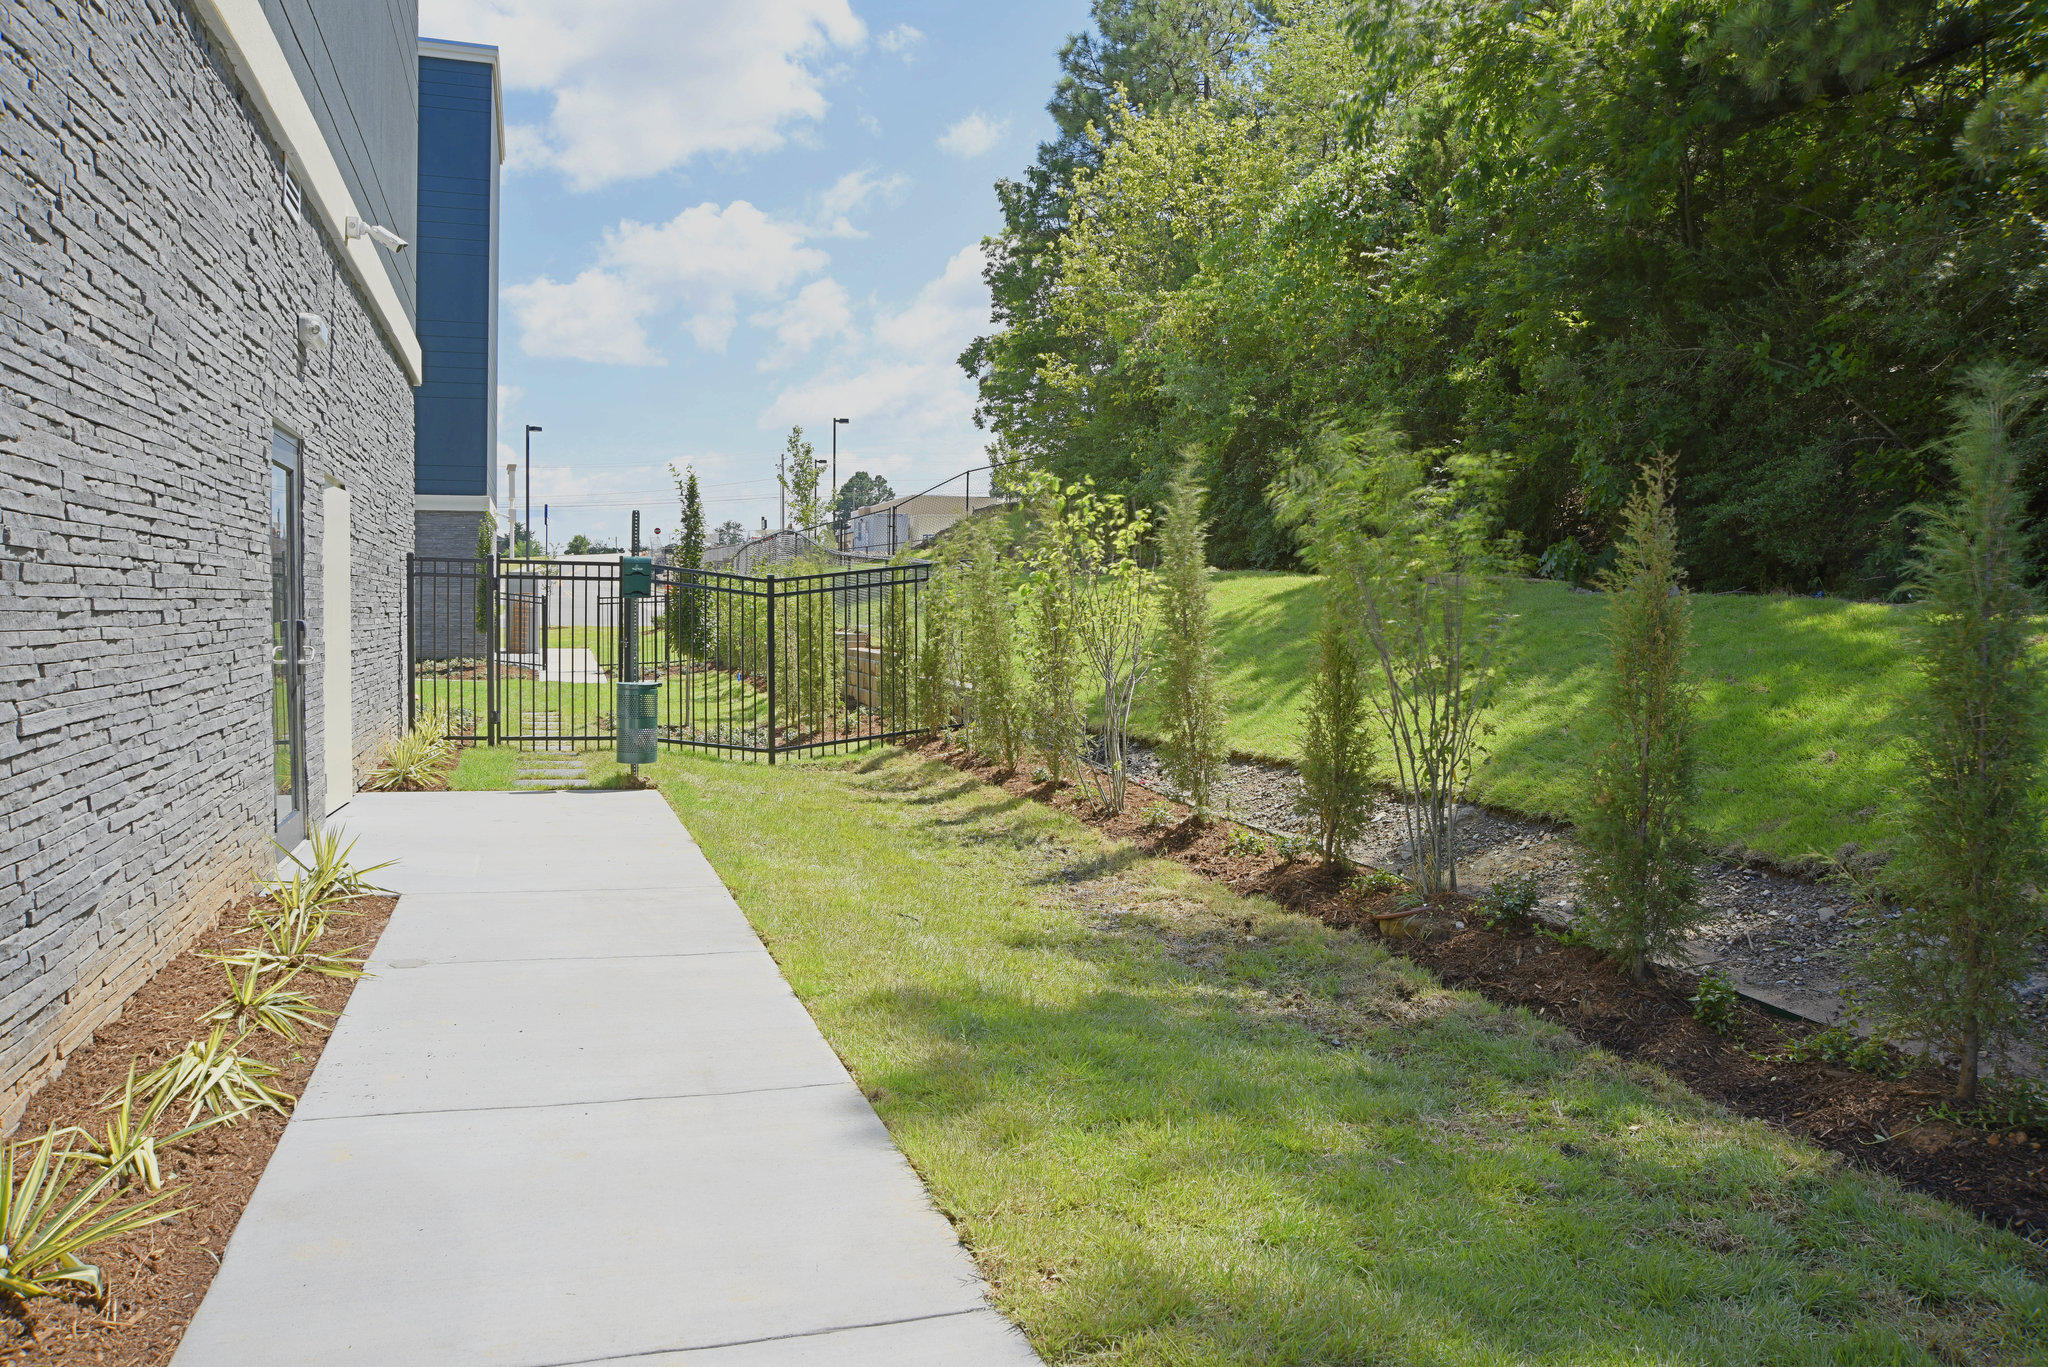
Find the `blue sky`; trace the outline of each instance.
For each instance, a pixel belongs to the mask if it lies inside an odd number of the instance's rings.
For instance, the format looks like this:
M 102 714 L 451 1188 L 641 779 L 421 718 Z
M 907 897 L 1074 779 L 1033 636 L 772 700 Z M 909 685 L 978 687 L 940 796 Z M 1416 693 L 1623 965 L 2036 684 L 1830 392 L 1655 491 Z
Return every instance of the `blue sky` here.
M 522 425 L 535 422 L 534 503 L 550 505 L 552 535 L 622 536 L 635 505 L 649 528 L 676 524 L 670 462 L 696 465 L 712 526 L 731 516 L 752 529 L 777 513 L 774 462 L 793 421 L 827 451 L 832 416 L 852 418 L 841 431 L 840 476 L 874 470 L 906 494 L 983 460 L 984 435 L 971 425 L 972 387 L 953 358 L 988 322 L 978 242 L 1000 224 L 991 183 L 1024 167 L 1052 128 L 1045 111 L 1062 38 L 1086 25 L 1086 0 L 1018 4 L 856 3 L 852 0 L 421 0 L 422 34 L 500 46 L 508 149 L 501 214 L 499 466 L 518 460 Z

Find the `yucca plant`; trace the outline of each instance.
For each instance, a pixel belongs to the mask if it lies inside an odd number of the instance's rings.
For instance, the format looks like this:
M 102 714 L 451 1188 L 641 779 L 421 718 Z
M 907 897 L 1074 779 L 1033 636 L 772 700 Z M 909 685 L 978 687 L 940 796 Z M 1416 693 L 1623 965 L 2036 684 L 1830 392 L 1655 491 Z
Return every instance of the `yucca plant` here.
M 345 900 L 389 891 L 370 882 L 369 876 L 397 864 L 395 859 L 365 868 L 355 867 L 351 857 L 357 841 L 352 839 L 343 846 L 341 830 L 314 828 L 306 838 L 313 861 L 308 863 L 280 845 L 287 858 L 304 873 L 308 887 L 320 894 L 337 893 Z
M 439 777 L 447 754 L 445 742 L 415 728 L 400 735 L 387 743 L 378 764 L 364 784 L 367 788 L 379 791 L 426 786 Z
M 120 1209 L 123 1194 L 115 1186 L 122 1169 L 108 1166 L 81 1184 L 78 1179 L 93 1168 L 93 1159 L 68 1147 L 55 1147 L 64 1131 L 52 1129 L 36 1140 L 6 1145 L 0 1160 L 0 1288 L 22 1299 L 45 1296 L 82 1285 L 97 1298 L 105 1295 L 105 1283 L 99 1268 L 80 1257 L 95 1244 L 150 1226 L 179 1213 L 162 1207 L 173 1193 L 163 1191 Z
M 127 1084 L 119 1093 L 103 1138 L 81 1128 L 75 1131 L 92 1147 L 80 1155 L 83 1161 L 118 1172 L 128 1168 L 151 1191 L 161 1190 L 164 1184 L 158 1156 L 158 1147 L 178 1143 L 218 1124 L 230 1123 L 247 1112 L 240 1110 L 216 1115 L 160 1136 L 154 1130 L 173 1099 L 167 1088 L 148 1089 L 138 1085 L 135 1064 L 131 1062 Z
M 324 1029 L 319 1017 L 334 1014 L 317 1007 L 303 991 L 289 987 L 303 969 L 292 966 L 273 979 L 269 974 L 282 965 L 267 956 L 209 956 L 221 963 L 230 985 L 230 998 L 200 1018 L 202 1023 L 228 1023 L 243 1032 L 262 1028 L 296 1043 L 301 1028 Z M 236 968 L 244 970 L 238 978 Z
M 301 969 L 322 976 L 351 980 L 363 978 L 365 959 L 354 956 L 361 946 L 350 946 L 337 951 L 321 951 L 316 944 L 325 930 L 325 918 L 276 917 L 255 928 L 266 938 L 263 947 L 217 957 L 217 962 L 245 966 L 261 964 L 273 968 Z
M 185 1123 L 194 1123 L 204 1111 L 218 1116 L 265 1108 L 286 1116 L 295 1097 L 268 1084 L 281 1070 L 240 1052 L 247 1033 L 228 1039 L 226 1024 L 216 1025 L 206 1039 L 189 1042 L 178 1054 L 143 1077 L 137 1084 L 146 1091 L 165 1090 L 170 1095 L 165 1107 L 190 1099 Z M 111 1104 L 119 1090 L 105 1096 L 101 1104 Z

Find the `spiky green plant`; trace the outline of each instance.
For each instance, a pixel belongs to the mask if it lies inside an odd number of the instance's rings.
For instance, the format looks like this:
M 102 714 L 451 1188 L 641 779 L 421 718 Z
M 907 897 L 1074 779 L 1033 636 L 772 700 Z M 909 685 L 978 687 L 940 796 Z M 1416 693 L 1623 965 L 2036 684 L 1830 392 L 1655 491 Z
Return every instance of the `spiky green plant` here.
M 289 986 L 304 967 L 284 967 L 278 960 L 245 956 L 212 956 L 222 967 L 231 988 L 228 999 L 199 1018 L 202 1024 L 224 1023 L 244 1032 L 261 1028 L 296 1043 L 301 1029 L 324 1029 L 320 1018 L 335 1013 L 316 1007 L 304 991 Z
M 1585 801 L 1577 829 L 1583 852 L 1581 883 L 1584 929 L 1591 942 L 1642 981 L 1653 957 L 1674 955 L 1703 913 L 1698 896 L 1699 843 L 1695 830 L 1697 728 L 1693 715 L 1695 688 L 1685 672 L 1690 617 L 1678 555 L 1673 459 L 1662 453 L 1647 465 L 1626 506 L 1614 566 L 1601 577 L 1609 609 L 1605 631 L 1611 663 L 1601 685 L 1597 710 L 1600 741 L 1587 771 Z
M 291 905 L 290 899 L 312 899 L 331 904 L 388 891 L 368 881 L 370 876 L 398 863 L 394 859 L 362 869 L 351 860 L 357 840 L 350 839 L 344 846 L 339 828 L 314 828 L 306 836 L 311 862 L 304 861 L 280 843 L 278 847 L 299 872 L 290 880 L 274 879 L 264 884 L 264 892 L 280 905 Z M 445 744 L 445 713 L 436 712 L 428 715 L 437 719 Z M 425 734 L 435 729 L 424 718 L 420 726 Z
M 1205 490 L 1196 477 L 1196 457 L 1187 453 L 1169 489 L 1160 524 L 1160 562 L 1158 578 L 1158 658 L 1155 677 L 1162 728 L 1161 761 L 1167 775 L 1200 816 L 1212 810 L 1226 755 L 1225 729 L 1227 720 L 1219 695 L 1214 630 L 1210 608 L 1205 521 L 1202 512 Z
M 91 1156 L 55 1143 L 66 1131 L 51 1129 L 35 1140 L 5 1145 L 0 1160 L 0 1288 L 24 1300 L 83 1286 L 97 1298 L 105 1296 L 105 1281 L 98 1267 L 80 1257 L 95 1244 L 140 1230 L 179 1213 L 161 1207 L 174 1193 L 162 1191 L 122 1208 L 124 1193 L 116 1186 L 123 1168 L 97 1165 Z
M 161 1190 L 164 1184 L 158 1153 L 160 1147 L 178 1143 L 212 1127 L 239 1119 L 246 1111 L 235 1111 L 211 1116 L 205 1120 L 183 1126 L 164 1136 L 154 1132 L 173 1099 L 167 1088 L 148 1089 L 139 1085 L 132 1060 L 126 1085 L 118 1093 L 103 1137 L 79 1128 L 78 1132 L 92 1148 L 82 1154 L 85 1161 L 116 1171 L 129 1170 L 151 1191 Z
M 1347 863 L 1349 845 L 1366 831 L 1372 805 L 1372 751 L 1367 727 L 1368 705 L 1356 633 L 1340 592 L 1326 592 L 1316 644 L 1317 658 L 1303 724 L 1300 770 L 1303 788 L 1295 809 L 1310 821 L 1316 846 L 1326 863 Z
M 204 1112 L 216 1115 L 266 1108 L 286 1116 L 295 1097 L 268 1083 L 281 1070 L 241 1053 L 246 1033 L 229 1040 L 226 1025 L 216 1025 L 205 1039 L 189 1042 L 179 1053 L 143 1077 L 137 1085 L 150 1092 L 161 1088 L 170 1094 L 166 1106 L 189 1100 L 186 1123 L 191 1124 Z M 111 1104 L 119 1092 L 119 1088 L 104 1097 L 102 1104 Z
M 427 788 L 439 778 L 448 758 L 448 748 L 444 734 L 439 734 L 428 718 L 422 718 L 416 725 L 387 742 L 377 764 L 364 784 L 367 789 L 381 791 Z
M 2044 846 L 2042 672 L 2029 650 L 2036 599 L 2028 586 L 2026 499 L 2019 478 L 2027 455 L 2017 429 L 2042 393 L 2015 367 L 1991 366 L 1974 371 L 1956 400 L 1947 453 L 1956 488 L 1948 504 L 1928 510 L 1910 586 L 1922 605 L 1912 624 L 1922 684 L 1910 702 L 1909 772 L 1893 855 L 1878 888 L 1894 913 L 1870 918 L 1864 968 L 1876 988 L 1869 1004 L 1893 1027 L 1944 1047 L 1957 1064 L 1954 1102 L 1975 1102 L 1983 1053 L 2010 1036 L 2022 1023 L 2018 990 L 2033 965 L 2033 948 L 2048 929 L 2042 894 L 2048 859 Z

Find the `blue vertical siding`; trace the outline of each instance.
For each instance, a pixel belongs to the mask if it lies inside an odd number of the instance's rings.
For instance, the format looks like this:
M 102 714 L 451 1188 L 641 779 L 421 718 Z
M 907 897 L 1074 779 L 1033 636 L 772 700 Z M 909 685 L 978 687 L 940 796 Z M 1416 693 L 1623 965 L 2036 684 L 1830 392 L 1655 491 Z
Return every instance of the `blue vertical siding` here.
M 494 446 L 492 201 L 495 179 L 492 67 L 483 63 L 422 56 L 419 60 L 420 94 L 418 161 L 418 331 L 424 355 L 424 382 L 416 391 L 416 494 L 481 495 L 489 493 Z

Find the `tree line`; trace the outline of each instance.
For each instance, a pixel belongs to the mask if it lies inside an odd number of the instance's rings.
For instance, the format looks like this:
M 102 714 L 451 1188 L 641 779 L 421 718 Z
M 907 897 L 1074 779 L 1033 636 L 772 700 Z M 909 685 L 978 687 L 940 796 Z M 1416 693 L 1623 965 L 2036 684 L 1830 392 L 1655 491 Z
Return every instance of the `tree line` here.
M 1158 506 L 1186 448 L 1200 450 L 1217 565 L 1274 568 L 1302 563 L 1303 541 L 1265 498 L 1275 475 L 1331 421 L 1356 432 L 1384 422 L 1434 470 L 1470 453 L 1496 453 L 1502 474 L 1495 516 L 1542 572 L 1577 580 L 1610 565 L 1639 467 L 1654 450 L 1671 454 L 1680 495 L 1680 550 L 1698 587 L 1884 594 L 1906 581 L 1921 503 L 1954 487 L 1941 446 L 1946 396 L 1974 365 L 2001 358 L 2038 366 L 2048 355 L 2048 0 L 1609 0 L 1095 0 L 1093 29 L 1068 41 L 1050 107 L 1059 131 L 1021 175 L 996 185 L 1005 227 L 987 243 L 995 329 L 962 354 L 999 457 Z M 2048 475 L 2026 469 L 2019 492 L 2030 518 L 2048 510 Z

